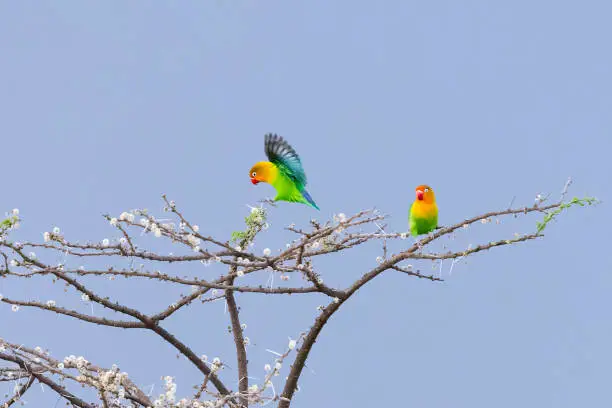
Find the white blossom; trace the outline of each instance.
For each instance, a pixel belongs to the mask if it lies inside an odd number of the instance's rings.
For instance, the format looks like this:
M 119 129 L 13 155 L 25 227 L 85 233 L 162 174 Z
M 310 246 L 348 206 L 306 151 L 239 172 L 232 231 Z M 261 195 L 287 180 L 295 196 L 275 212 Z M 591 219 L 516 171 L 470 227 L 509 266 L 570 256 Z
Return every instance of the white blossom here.
M 17 305 L 13 305 L 12 304 L 11 309 L 13 312 L 17 312 L 19 310 L 19 306 Z
M 20 212 L 18 208 L 14 208 L 12 211 L 12 215 L 15 216 L 19 216 L 19 214 Z
M 43 235 L 44 242 L 49 242 L 51 239 L 51 234 L 48 232 L 44 232 Z
M 48 300 L 46 303 L 47 306 L 50 307 L 54 307 L 56 306 L 56 302 L 53 300 Z
M 268 257 L 271 255 L 271 251 L 270 248 L 265 248 L 263 251 L 263 255 L 267 257 Z
M 115 217 L 111 218 L 109 222 L 111 226 L 116 226 L 118 222 L 117 218 L 113 218 Z
M 85 302 L 88 302 L 90 299 L 88 294 L 84 293 L 81 296 L 81 300 Z
M 292 339 L 290 339 L 288 346 L 289 349 L 292 350 L 295 348 L 296 344 L 296 340 Z
M 193 225 L 192 228 L 194 232 L 198 232 L 199 230 L 199 226 L 197 225 Z
M 60 234 L 60 228 L 56 226 L 56 227 L 53 228 L 53 234 L 58 235 Z

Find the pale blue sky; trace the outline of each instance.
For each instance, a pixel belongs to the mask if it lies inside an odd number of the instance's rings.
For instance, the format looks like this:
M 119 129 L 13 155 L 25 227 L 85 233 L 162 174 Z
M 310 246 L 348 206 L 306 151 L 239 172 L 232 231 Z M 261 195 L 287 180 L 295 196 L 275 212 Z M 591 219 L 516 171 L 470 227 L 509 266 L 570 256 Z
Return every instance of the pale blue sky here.
M 506 208 L 514 195 L 518 204 L 532 204 L 537 192 L 558 194 L 568 176 L 574 177 L 571 195 L 594 195 L 605 201 L 600 207 L 571 211 L 546 230 L 546 239 L 473 257 L 467 264 L 457 265 L 445 283 L 436 284 L 389 273 L 372 283 L 346 304 L 331 321 L 310 356 L 293 407 L 354 407 L 387 406 L 483 408 L 609 406 L 612 402 L 609 388 L 612 353 L 610 222 L 609 210 L 612 138 L 612 58 L 610 50 L 612 4 L 604 1 L 290 1 L 73 2 L 0 2 L 0 149 L 3 180 L 0 209 L 20 208 L 25 221 L 20 236 L 31 239 L 58 224 L 71 238 L 97 240 L 114 235 L 99 214 L 141 207 L 161 211 L 160 193 L 168 193 L 204 231 L 224 238 L 240 226 L 250 204 L 273 193 L 268 185 L 251 186 L 247 173 L 252 163 L 264 159 L 263 133 L 283 134 L 300 154 L 309 179 L 309 190 L 322 212 L 286 203 L 271 211 L 271 228 L 258 240 L 255 250 L 280 247 L 287 235 L 282 226 L 375 206 L 392 215 L 388 228 L 405 231 L 407 210 L 416 185 L 427 182 L 437 191 L 442 225 L 485 211 Z M 163 375 L 177 376 L 179 396 L 187 395 L 199 378 L 189 364 L 158 339 L 142 332 L 102 328 L 26 309 L 13 314 L 7 306 L 0 307 L 0 338 L 50 348 L 54 356 L 81 355 L 102 366 L 117 363 L 140 384 L 153 384 Z M 322 297 L 240 296 L 248 335 L 256 344 L 249 349 L 253 376 L 262 376 L 268 348 L 281 349 L 290 337 L 309 327 Z M 224 331 L 228 320 L 220 303 L 178 314 L 168 325 L 200 354 L 231 359 L 232 341 Z M 179 292 L 148 283 L 101 282 L 94 286 L 112 297 L 153 312 Z M 325 282 L 345 284 L 375 264 L 378 246 L 323 262 Z M 43 279 L 18 285 L 0 281 L 0 294 L 44 300 L 52 294 L 59 302 L 88 311 L 88 307 Z M 458 236 L 458 247 L 533 229 L 536 217 L 474 227 Z M 30 406 L 53 406 L 55 399 L 37 389 L 26 398 Z M 213 269 L 197 272 L 217 276 Z

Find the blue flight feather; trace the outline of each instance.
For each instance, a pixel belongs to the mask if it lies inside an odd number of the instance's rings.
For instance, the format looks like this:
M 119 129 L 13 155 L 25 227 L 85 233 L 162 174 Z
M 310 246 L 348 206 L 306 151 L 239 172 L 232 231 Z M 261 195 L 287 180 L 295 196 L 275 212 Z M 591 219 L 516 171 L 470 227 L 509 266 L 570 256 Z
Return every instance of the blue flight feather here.
M 304 189 L 305 190 L 301 190 L 301 192 L 303 196 L 308 202 L 310 205 L 318 210 L 320 210 L 308 192 Z

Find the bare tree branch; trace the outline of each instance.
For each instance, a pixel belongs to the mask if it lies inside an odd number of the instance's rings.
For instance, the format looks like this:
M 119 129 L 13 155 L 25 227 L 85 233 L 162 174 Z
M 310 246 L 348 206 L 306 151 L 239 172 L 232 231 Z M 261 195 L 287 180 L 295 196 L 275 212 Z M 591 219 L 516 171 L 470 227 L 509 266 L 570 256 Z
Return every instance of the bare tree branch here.
M 489 212 L 437 229 L 414 242 L 406 241 L 407 233 L 387 231 L 386 216 L 375 210 L 361 211 L 351 216 L 340 214 L 325 222 L 311 221 L 307 227 L 287 226 L 295 238 L 274 256 L 268 248 L 260 256 L 249 250 L 251 244 L 267 226 L 265 208 L 254 208 L 245 220 L 246 230 L 233 232 L 231 241 L 225 241 L 200 233 L 199 227 L 179 211 L 174 202 L 163 196 L 166 211 L 172 218 L 158 219 L 144 210 L 125 212 L 118 217 L 104 216 L 119 236 L 113 240 L 105 239 L 97 243 L 70 241 L 57 230 L 44 234 L 44 242 L 15 242 L 8 239 L 20 217 L 14 215 L 0 224 L 0 277 L 13 280 L 33 279 L 60 281 L 79 292 L 83 298 L 123 317 L 116 319 L 94 316 L 56 305 L 54 301 L 41 302 L 34 300 L 0 296 L 0 302 L 11 305 L 16 312 L 19 307 L 34 308 L 92 324 L 153 332 L 173 347 L 203 375 L 191 399 L 182 399 L 179 406 L 224 407 L 244 408 L 257 404 L 276 402 L 280 408 L 289 408 L 310 353 L 328 321 L 352 295 L 386 271 L 398 272 L 427 281 L 442 282 L 442 276 L 427 275 L 407 262 L 411 260 L 417 265 L 424 262 L 451 260 L 452 266 L 470 255 L 543 237 L 542 231 L 556 216 L 569 207 L 594 204 L 597 200 L 589 198 L 564 201 L 571 182 L 569 178 L 557 203 L 542 205 L 548 197 L 538 196 L 533 206 Z M 0 381 L 27 380 L 5 404 L 13 404 L 37 381 L 48 386 L 71 404 L 81 407 L 172 406 L 176 387 L 171 377 L 165 377 L 166 392 L 154 401 L 117 368 L 102 369 L 79 357 L 70 356 L 59 362 L 40 350 L 9 343 L 0 339 L 0 360 L 10 365 L 0 368 Z M 236 293 L 267 294 L 317 294 L 330 302 L 321 309 L 309 330 L 290 342 L 285 353 L 275 353 L 274 365 L 267 365 L 263 384 L 254 383 L 249 376 L 248 342 L 240 318 L 240 307 Z M 217 358 L 210 363 L 162 325 L 180 310 L 189 310 L 193 303 L 208 304 L 222 299 L 226 302 L 236 354 L 238 390 L 232 391 L 220 378 L 220 370 L 226 365 Z M 139 308 L 114 301 L 83 283 L 87 279 L 106 278 L 144 279 L 178 288 L 190 287 L 191 293 L 179 296 L 172 304 L 162 304 L 155 314 L 144 313 Z M 458 248 L 431 251 L 431 244 L 479 222 L 485 224 L 498 217 L 533 214 L 542 214 L 543 220 L 536 225 L 536 231 Z M 383 252 L 374 265 L 363 268 L 355 278 L 333 287 L 323 282 L 324 272 L 317 260 L 343 253 L 369 243 L 381 243 Z M 79 259 L 83 262 L 107 262 L 131 261 L 128 269 L 105 267 L 69 269 L 62 263 L 43 260 L 49 254 L 61 255 L 62 259 Z M 167 241 L 176 250 L 169 254 L 146 250 L 140 242 L 144 234 Z M 83 400 L 68 390 L 68 383 L 96 390 L 100 401 L 94 405 Z M 274 383 L 283 363 L 294 349 L 295 357 L 281 392 L 277 393 Z M 200 263 L 226 267 L 217 278 L 200 279 Z M 281 284 L 257 284 L 270 274 L 280 277 Z M 394 253 L 393 243 L 411 242 Z M 287 281 L 292 277 L 304 280 L 303 287 Z M 33 249 L 44 251 L 40 257 L 28 251 Z M 244 276 L 249 276 L 250 285 L 242 284 Z M 139 268 L 132 267 L 134 259 L 142 263 Z M 217 391 L 208 389 L 211 382 Z

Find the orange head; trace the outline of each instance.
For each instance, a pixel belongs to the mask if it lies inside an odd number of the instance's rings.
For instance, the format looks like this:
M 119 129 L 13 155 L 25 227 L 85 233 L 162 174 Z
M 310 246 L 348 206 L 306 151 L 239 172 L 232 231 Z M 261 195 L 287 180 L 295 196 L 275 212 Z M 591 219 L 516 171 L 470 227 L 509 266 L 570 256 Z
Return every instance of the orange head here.
M 274 164 L 270 162 L 258 162 L 250 169 L 249 176 L 253 184 L 258 184 L 259 182 L 263 182 L 272 183 L 276 178 L 278 170 Z
M 415 189 L 416 197 L 417 201 L 422 201 L 429 204 L 434 203 L 435 203 L 435 197 L 433 189 L 427 185 L 420 185 Z

